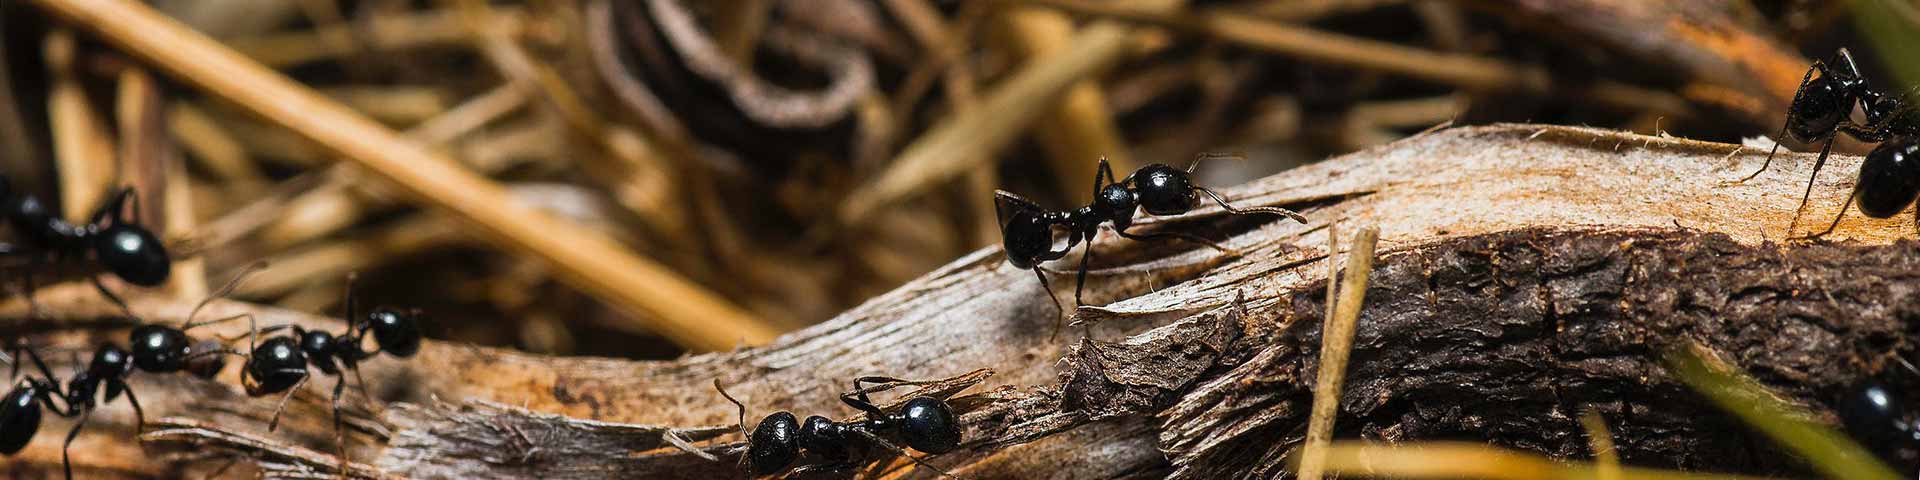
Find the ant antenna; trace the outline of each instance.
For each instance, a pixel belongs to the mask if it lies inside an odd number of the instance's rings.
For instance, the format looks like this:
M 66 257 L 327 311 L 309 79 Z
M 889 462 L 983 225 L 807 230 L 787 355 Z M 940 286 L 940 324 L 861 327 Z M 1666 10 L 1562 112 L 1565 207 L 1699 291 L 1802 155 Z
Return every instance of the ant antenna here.
M 1299 213 L 1276 207 L 1256 207 L 1241 209 L 1228 204 L 1217 192 L 1204 187 L 1194 186 L 1196 190 L 1204 193 L 1222 207 L 1229 214 L 1239 215 L 1251 213 L 1268 213 L 1280 215 L 1304 224 L 1308 223 L 1308 219 Z
M 737 406 L 738 413 L 738 427 L 743 439 L 750 439 L 748 431 L 745 427 L 744 423 L 746 408 L 742 403 L 730 395 L 723 387 L 720 379 L 714 378 L 713 383 L 717 391 L 727 400 Z
M 1218 158 L 1241 160 L 1245 160 L 1246 156 L 1241 153 L 1220 153 L 1205 152 L 1196 154 L 1195 158 L 1186 169 L 1186 172 L 1190 174 L 1196 171 L 1197 167 L 1201 164 L 1203 160 Z
M 1920 368 L 1918 368 L 1913 364 L 1901 357 L 1895 355 L 1894 359 L 1906 369 L 1910 372 L 1920 376 Z
M 948 478 L 959 479 L 959 477 L 925 461 L 920 458 L 914 456 L 909 452 L 902 448 L 868 431 L 860 429 L 848 429 L 858 434 L 873 443 L 881 446 L 900 456 L 905 458 L 920 466 L 934 471 L 944 477 Z
M 218 290 L 204 298 L 192 309 L 182 326 L 181 330 L 189 330 L 196 327 L 233 319 L 238 317 L 229 317 L 215 321 L 197 324 L 193 321 L 199 311 L 213 300 L 217 298 L 223 298 L 231 294 L 244 279 L 251 275 L 267 268 L 268 262 L 264 260 L 252 263 L 245 267 Z

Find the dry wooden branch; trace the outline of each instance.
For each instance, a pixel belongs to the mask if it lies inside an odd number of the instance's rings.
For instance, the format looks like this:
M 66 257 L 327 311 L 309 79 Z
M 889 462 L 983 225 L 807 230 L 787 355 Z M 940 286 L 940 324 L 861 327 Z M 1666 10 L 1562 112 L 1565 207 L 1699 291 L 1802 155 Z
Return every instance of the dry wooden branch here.
M 848 415 L 835 397 L 858 374 L 937 378 L 989 367 L 999 373 L 954 400 L 966 420 L 965 447 L 928 461 L 969 478 L 1280 477 L 1306 425 L 1326 295 L 1321 236 L 1326 221 L 1380 226 L 1380 247 L 1355 336 L 1335 437 L 1391 441 L 1471 438 L 1575 460 L 1590 455 L 1579 413 L 1592 409 L 1612 427 L 1622 463 L 1762 474 L 1805 474 L 1796 460 L 1752 439 L 1728 417 L 1663 372 L 1660 347 L 1694 341 L 1753 375 L 1772 392 L 1834 421 L 1824 393 L 1875 373 L 1915 348 L 1920 252 L 1907 219 L 1848 218 L 1830 243 L 1782 243 L 1812 156 L 1797 153 L 1776 160 L 1772 171 L 1744 184 L 1721 185 L 1757 167 L 1765 150 L 1568 127 L 1499 126 L 1445 130 L 1288 172 L 1229 191 L 1238 205 L 1284 205 L 1305 210 L 1314 225 L 1222 216 L 1217 208 L 1136 223 L 1223 237 L 1238 257 L 1179 243 L 1135 243 L 1104 236 L 1093 243 L 1101 251 L 1078 317 L 1092 329 L 1087 337 L 1048 341 L 1055 311 L 1029 272 L 1005 266 L 996 248 L 977 252 L 829 321 L 758 347 L 661 362 L 535 356 L 481 347 L 430 343 L 411 361 L 376 360 L 364 366 L 380 408 L 349 394 L 353 475 L 512 477 L 536 470 L 553 479 L 627 472 L 704 477 L 732 471 L 735 411 L 712 390 L 717 377 L 754 412 Z M 280 433 L 263 432 L 273 400 L 242 397 L 229 369 L 220 384 L 146 375 L 134 378 L 151 418 L 186 416 L 149 437 L 151 450 L 256 458 L 277 475 L 326 476 L 335 468 L 323 384 L 295 399 Z M 104 411 L 74 454 L 93 472 L 151 472 L 165 464 L 129 452 L 131 413 L 118 404 Z M 76 285 L 39 296 L 51 320 L 27 321 L 20 303 L 0 307 L 0 332 L 101 326 L 114 309 Z M 1831 215 L 1845 196 L 1860 158 L 1836 155 L 1816 187 L 1811 215 Z M 216 301 L 202 316 L 255 312 L 263 324 L 294 322 L 338 329 L 332 319 L 236 303 Z M 58 468 L 58 442 L 42 438 L 3 470 Z M 133 307 L 153 321 L 179 321 L 191 304 L 143 297 Z M 873 455 L 863 474 L 932 477 L 902 460 Z M 688 450 L 719 456 L 716 464 Z

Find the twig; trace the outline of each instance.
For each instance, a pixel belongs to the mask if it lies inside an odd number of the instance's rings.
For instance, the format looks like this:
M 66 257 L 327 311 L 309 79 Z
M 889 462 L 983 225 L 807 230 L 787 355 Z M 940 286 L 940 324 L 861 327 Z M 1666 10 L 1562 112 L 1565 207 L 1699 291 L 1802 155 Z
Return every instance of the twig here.
M 1587 433 L 1589 441 L 1595 460 L 1595 480 L 1623 480 L 1621 466 L 1611 433 L 1608 428 L 1605 420 L 1597 410 L 1589 409 L 1581 416 L 1581 422 Z
M 64 29 L 56 29 L 45 36 L 44 55 L 53 80 L 47 100 L 60 188 L 62 214 L 70 222 L 83 222 L 96 202 L 105 195 L 112 180 L 116 146 L 113 138 L 108 135 L 105 123 L 95 112 L 79 79 L 74 64 L 79 53 L 72 32 Z
M 229 42 L 232 48 L 267 66 L 276 67 L 292 66 L 362 53 L 357 49 L 342 47 L 343 43 L 333 39 L 347 38 L 345 45 L 351 45 L 356 26 L 348 24 L 333 24 L 312 30 L 237 38 Z M 470 31 L 457 13 L 450 10 L 439 10 L 430 12 L 403 16 L 381 16 L 373 18 L 366 24 L 366 47 L 380 51 L 397 51 L 433 47 L 467 45 Z M 487 21 L 492 27 L 517 37 L 527 30 L 525 14 L 517 8 L 502 7 L 496 9 Z
M 1202 33 L 1250 47 L 1300 57 L 1313 61 L 1392 73 L 1476 91 L 1514 91 L 1546 93 L 1556 88 L 1547 71 L 1537 67 L 1525 67 L 1483 57 L 1430 51 L 1287 24 L 1223 10 L 1207 10 L 1191 13 L 1176 9 L 1154 8 L 1147 9 L 1081 0 L 1007 0 L 1048 6 L 1086 15 L 1122 19 L 1186 31 Z M 1636 111 L 1653 111 L 1679 117 L 1689 110 L 1685 101 L 1672 94 L 1601 80 L 1584 90 L 1572 92 L 1609 106 Z
M 1364 303 L 1364 298 L 1372 268 L 1379 231 L 1376 227 L 1365 227 L 1355 234 L 1350 248 L 1344 277 L 1340 279 L 1338 302 L 1329 305 L 1330 312 L 1323 330 L 1317 383 L 1313 391 L 1314 398 L 1299 475 L 1302 480 L 1319 480 L 1325 468 L 1327 449 L 1340 408 L 1340 394 L 1346 371 L 1346 365 L 1351 353 L 1355 327 Z M 1329 288 L 1333 288 L 1334 281 L 1330 277 L 1327 282 Z
M 487 240 L 553 265 L 560 280 L 599 298 L 637 321 L 648 322 L 665 336 L 696 350 L 724 349 L 740 342 L 760 343 L 772 338 L 777 330 L 658 264 L 641 258 L 596 232 L 554 219 L 515 203 L 503 189 L 348 109 L 138 3 L 125 0 L 38 0 L 34 3 L 91 31 L 214 95 L 219 96 L 286 127 L 402 187 L 415 198 L 454 214 Z
M 1035 125 L 1034 139 L 1045 149 L 1060 190 L 1077 197 L 1093 190 L 1094 182 L 1091 178 L 1099 158 L 1107 158 L 1116 172 L 1131 172 L 1135 165 L 1130 150 L 1121 139 L 1103 89 L 1095 80 L 1085 79 L 1070 85 L 1060 100 Z M 1008 44 L 1025 59 L 1037 59 L 1066 49 L 1075 31 L 1073 19 L 1060 12 L 1042 8 L 1021 6 L 1003 9 L 997 15 Z
M 1107 22 L 1099 22 L 1081 29 L 1068 47 L 1051 55 L 1032 59 L 989 93 L 979 109 L 950 117 L 908 145 L 878 178 L 849 194 L 839 211 L 840 222 L 850 224 L 859 223 L 877 209 L 923 191 L 929 186 L 956 177 L 973 165 L 992 160 L 993 152 L 1006 145 L 1042 114 L 1075 82 L 1088 77 L 1125 54 L 1130 32 L 1127 27 Z

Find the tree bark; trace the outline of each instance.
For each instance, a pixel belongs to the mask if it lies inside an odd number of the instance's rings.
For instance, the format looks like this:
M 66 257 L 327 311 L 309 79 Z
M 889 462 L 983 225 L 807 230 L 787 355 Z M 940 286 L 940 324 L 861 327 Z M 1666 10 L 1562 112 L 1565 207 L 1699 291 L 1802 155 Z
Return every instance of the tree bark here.
M 1305 431 L 1324 305 L 1327 225 L 1380 227 L 1381 245 L 1356 337 L 1335 437 L 1389 440 L 1468 439 L 1577 459 L 1589 455 L 1577 416 L 1588 408 L 1605 416 L 1626 463 L 1727 472 L 1795 474 L 1805 469 L 1670 378 L 1659 366 L 1662 351 L 1681 342 L 1701 344 L 1828 422 L 1833 392 L 1913 352 L 1920 265 L 1909 219 L 1847 218 L 1827 242 L 1786 242 L 1812 156 L 1784 153 L 1758 179 L 1733 185 L 1765 158 L 1761 149 L 1570 127 L 1502 125 L 1440 131 L 1298 169 L 1226 191 L 1237 206 L 1274 205 L 1303 210 L 1312 224 L 1223 215 L 1219 208 L 1135 223 L 1219 238 L 1233 255 L 1186 243 L 1141 243 L 1101 235 L 1077 322 L 1054 338 L 1055 312 L 1032 273 L 1007 266 L 996 248 L 976 252 L 829 321 L 782 337 L 770 345 L 659 362 L 550 357 L 430 341 L 414 359 L 375 359 L 362 366 L 374 404 L 351 392 L 344 398 L 354 478 L 559 478 L 740 476 L 734 408 L 713 390 L 716 378 L 749 407 L 749 424 L 776 410 L 852 418 L 837 397 L 856 375 L 943 379 L 991 369 L 941 389 L 964 415 L 966 445 L 927 461 L 969 478 L 1257 478 L 1285 476 L 1283 459 Z M 132 443 L 132 413 L 121 403 L 105 408 L 73 448 L 77 467 L 102 474 L 207 473 L 235 455 L 277 477 L 330 477 L 336 462 L 327 400 L 334 378 L 321 376 L 290 403 L 279 432 L 265 432 L 274 400 L 244 397 L 231 364 L 218 383 L 137 373 L 133 382 L 152 420 L 142 445 Z M 79 330 L 58 339 L 77 348 L 125 335 L 102 317 L 115 312 L 87 290 L 69 286 L 40 292 L 44 319 L 28 321 L 19 302 L 0 311 L 3 331 Z M 1814 189 L 1802 226 L 1823 226 L 1846 198 L 1859 157 L 1834 156 Z M 57 471 L 64 423 L 53 422 L 1 472 Z M 263 325 L 291 322 L 338 331 L 337 320 L 234 302 L 215 302 L 202 317 L 254 312 Z M 932 478 L 934 472 L 875 450 L 857 474 Z M 179 322 L 192 304 L 149 297 L 133 306 L 150 321 Z M 1050 265 L 1062 301 L 1071 302 L 1072 261 Z M 1920 378 L 1884 375 L 1909 393 Z M 230 335 L 247 330 L 237 322 L 208 330 Z

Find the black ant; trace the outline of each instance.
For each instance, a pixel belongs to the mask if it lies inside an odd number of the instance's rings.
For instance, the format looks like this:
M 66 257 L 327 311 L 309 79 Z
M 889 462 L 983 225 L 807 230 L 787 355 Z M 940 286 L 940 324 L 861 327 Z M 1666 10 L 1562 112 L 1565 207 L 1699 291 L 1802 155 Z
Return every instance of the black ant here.
M 379 307 L 359 318 L 353 291 L 354 277 L 349 276 L 345 302 L 348 331 L 338 335 L 322 331 L 309 331 L 298 325 L 287 324 L 251 329 L 250 352 L 242 372 L 242 383 L 248 395 L 255 397 L 286 392 L 277 405 L 269 423 L 269 431 L 275 430 L 287 400 L 311 378 L 309 365 L 325 374 L 338 377 L 331 396 L 334 426 L 341 450 L 340 461 L 346 463 L 344 439 L 340 416 L 340 402 L 346 383 L 345 371 L 351 371 L 365 395 L 365 383 L 357 364 L 384 352 L 403 359 L 418 352 L 422 342 L 419 312 Z M 272 337 L 262 341 L 258 339 L 259 334 L 290 328 L 290 335 Z M 378 349 L 369 351 L 362 348 L 363 341 L 371 332 Z
M 162 242 L 149 230 L 136 223 L 139 213 L 139 202 L 131 189 L 120 189 L 93 212 L 88 223 L 76 225 L 61 218 L 34 195 L 14 191 L 10 182 L 0 175 L 0 213 L 18 237 L 21 246 L 0 244 L 0 255 L 26 255 L 36 266 L 46 263 L 65 265 L 91 256 L 105 270 L 134 285 L 152 287 L 162 284 L 169 276 L 171 259 Z M 91 282 L 100 292 L 125 310 L 125 303 L 102 284 L 96 275 Z M 34 290 L 33 274 L 26 275 L 28 293 Z M 126 216 L 126 207 L 130 202 L 132 212 Z
M 225 348 L 214 342 L 195 343 L 186 331 L 240 317 L 197 323 L 192 319 L 210 300 L 226 295 L 249 273 L 259 268 L 257 264 L 236 277 L 220 290 L 197 304 L 182 327 L 154 324 L 143 324 L 133 329 L 129 336 L 132 352 L 109 342 L 96 350 L 88 366 L 74 375 L 61 391 L 48 368 L 32 348 L 15 344 L 8 349 L 24 352 L 44 376 L 43 380 L 29 379 L 7 396 L 0 408 L 0 453 L 11 454 L 23 447 L 37 430 L 41 414 L 34 401 L 64 417 L 80 417 L 67 436 L 62 448 L 67 479 L 72 479 L 72 469 L 67 450 L 99 405 L 118 399 L 123 393 L 136 415 L 136 430 L 145 428 L 144 412 L 126 379 L 136 371 L 164 374 L 185 371 L 203 378 L 211 378 L 225 366 L 219 355 L 240 355 L 237 351 Z M 57 410 L 46 398 L 51 395 L 60 397 L 66 406 Z M 16 362 L 13 369 L 16 376 L 19 366 Z
M 1910 106 L 1906 99 L 1875 91 L 1860 73 L 1849 51 L 1841 48 L 1831 63 L 1816 61 L 1806 74 L 1791 104 L 1780 135 L 1809 143 L 1817 141 L 1824 143 L 1813 169 L 1815 178 L 1827 159 L 1836 136 L 1841 133 L 1866 142 L 1881 142 L 1864 158 L 1855 188 L 1840 213 L 1825 231 L 1804 238 L 1817 238 L 1832 232 L 1856 199 L 1862 213 L 1874 218 L 1890 218 L 1920 198 L 1920 132 L 1920 112 Z M 1759 170 L 1741 180 L 1746 181 L 1765 171 L 1780 147 L 1777 142 Z M 1856 106 L 1863 110 L 1867 121 L 1857 125 L 1851 119 Z M 1810 197 L 1813 181 L 1811 177 L 1799 208 L 1804 208 Z
M 1902 466 L 1903 471 L 1911 473 L 1914 469 L 1915 455 L 1920 454 L 1920 419 L 1909 403 L 1885 383 L 1877 379 L 1867 378 L 1849 388 L 1840 399 L 1836 411 L 1847 431 L 1879 457 Z M 1903 359 L 1895 358 L 1910 372 L 1920 373 L 1915 367 Z
M 879 435 L 891 433 L 912 449 L 931 454 L 947 453 L 959 448 L 962 432 L 956 415 L 946 401 L 930 396 L 919 396 L 909 399 L 896 413 L 889 413 L 872 403 L 868 395 L 907 385 L 917 385 L 930 383 L 875 376 L 857 377 L 853 382 L 854 389 L 841 395 L 841 401 L 865 414 L 863 421 L 837 422 L 822 416 L 810 416 L 802 423 L 792 412 L 782 411 L 767 416 L 750 433 L 744 425 L 746 406 L 725 391 L 718 379 L 713 382 L 720 394 L 737 407 L 741 434 L 747 440 L 746 455 L 742 460 L 753 476 L 773 475 L 784 471 L 798 459 L 803 450 L 812 452 L 826 462 L 797 467 L 793 473 L 817 471 L 841 471 L 855 467 L 851 453 L 854 439 L 864 439 L 870 444 L 883 447 L 916 463 L 950 477 L 948 473 L 928 464 Z M 865 383 L 879 384 L 865 388 Z
M 0 454 L 9 456 L 19 452 L 28 444 L 38 431 L 43 416 L 42 408 L 59 416 L 71 418 L 82 414 L 72 405 L 47 366 L 31 348 L 16 345 L 9 348 L 15 350 L 24 350 L 27 358 L 31 360 L 43 375 L 40 379 L 26 378 L 0 399 Z M 79 425 L 68 433 L 66 442 L 69 446 L 79 431 Z M 66 467 L 67 478 L 72 479 L 70 459 Z M 19 362 L 13 364 L 13 375 L 18 376 Z M 61 399 L 65 406 L 56 406 L 55 398 Z M 66 447 L 63 445 L 63 460 L 66 459 Z
M 1096 173 L 1092 201 L 1087 205 L 1070 211 L 1048 211 L 1027 198 L 1005 191 L 995 191 L 995 205 L 1008 263 L 1019 269 L 1033 270 L 1051 299 L 1054 295 L 1045 275 L 1038 266 L 1042 263 L 1063 258 L 1081 241 L 1092 241 L 1102 223 L 1111 223 L 1115 232 L 1122 237 L 1138 241 L 1172 239 L 1188 240 L 1226 251 L 1222 246 L 1197 236 L 1177 232 L 1129 233 L 1136 208 L 1157 216 L 1184 214 L 1199 206 L 1199 194 L 1205 194 L 1232 215 L 1263 213 L 1281 215 L 1304 224 L 1308 220 L 1298 213 L 1278 207 L 1236 208 L 1212 190 L 1192 183 L 1192 173 L 1201 161 L 1214 156 L 1202 153 L 1185 171 L 1157 163 L 1142 167 L 1123 179 L 1116 179 L 1109 162 L 1101 157 Z M 1094 251 L 1089 247 L 1083 253 L 1076 276 L 1075 305 L 1080 306 L 1089 263 Z M 1055 227 L 1067 229 L 1067 244 L 1059 250 L 1053 249 Z

